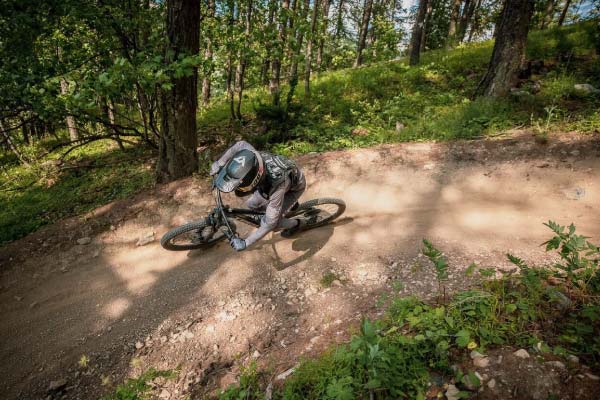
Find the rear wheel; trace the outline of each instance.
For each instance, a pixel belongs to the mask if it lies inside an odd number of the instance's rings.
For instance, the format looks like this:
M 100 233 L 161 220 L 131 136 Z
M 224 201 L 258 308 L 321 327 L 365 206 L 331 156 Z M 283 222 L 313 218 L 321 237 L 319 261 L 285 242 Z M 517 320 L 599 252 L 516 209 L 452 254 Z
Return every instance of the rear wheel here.
M 306 224 L 304 229 L 309 229 L 321 226 L 329 223 L 340 216 L 345 211 L 346 205 L 343 200 L 334 198 L 323 198 L 321 199 L 314 199 L 301 204 L 293 211 L 287 214 L 285 218 L 303 218 Z
M 167 250 L 176 251 L 181 251 L 197 249 L 203 249 L 210 248 L 218 242 L 226 238 L 225 230 L 227 226 L 223 226 L 216 228 L 211 225 L 206 217 L 200 220 L 191 222 L 168 231 L 161 239 L 161 246 Z M 233 221 L 229 220 L 231 227 L 235 232 L 235 225 Z

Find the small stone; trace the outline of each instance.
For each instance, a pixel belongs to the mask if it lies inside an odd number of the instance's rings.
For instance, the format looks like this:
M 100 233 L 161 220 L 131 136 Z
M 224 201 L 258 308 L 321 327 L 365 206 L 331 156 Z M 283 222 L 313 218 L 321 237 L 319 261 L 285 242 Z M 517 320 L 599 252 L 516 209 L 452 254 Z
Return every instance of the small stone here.
M 186 339 L 190 339 L 194 338 L 194 334 L 190 331 L 189 330 L 185 330 L 182 334 Z
M 87 245 L 91 243 L 92 241 L 93 240 L 89 237 L 83 237 L 78 239 L 77 240 L 77 244 L 82 245 Z
M 296 366 L 295 366 L 278 375 L 277 374 L 276 380 L 284 380 L 294 372 L 296 368 Z
M 38 302 L 35 302 L 31 303 L 29 307 L 31 308 L 29 309 L 32 309 L 38 306 Z
M 110 229 L 111 231 L 115 231 L 116 229 L 117 228 L 113 225 L 110 225 Z
M 460 398 L 459 394 L 460 392 L 456 386 L 451 384 L 452 385 L 448 385 L 448 387 L 445 393 L 447 400 L 459 400 Z
M 159 398 L 164 399 L 168 399 L 170 396 L 170 392 L 168 390 L 164 389 L 160 392 Z
M 596 88 L 593 85 L 585 83 L 583 84 L 576 84 L 574 85 L 574 89 L 582 92 L 588 94 L 596 93 L 600 93 L 600 90 Z
M 589 373 L 585 373 L 585 376 L 592 380 L 596 381 L 600 380 L 600 377 L 596 375 Z
M 156 234 L 153 232 L 148 232 L 148 233 L 138 239 L 136 246 L 143 246 L 148 244 L 154 241 L 155 239 L 154 235 Z
M 524 349 L 519 349 L 513 353 L 516 357 L 524 359 L 530 357 L 529 353 Z
M 140 349 L 144 347 L 144 344 L 142 342 L 138 341 L 135 344 L 135 348 L 139 350 Z
M 335 262 L 338 260 L 334 257 L 331 257 L 331 262 Z
M 310 343 L 313 344 L 317 342 L 317 340 L 318 342 L 321 336 L 319 335 L 320 336 L 316 336 L 310 339 Z
M 496 382 L 495 379 L 492 378 L 487 384 L 488 388 L 492 389 L 496 386 Z
M 564 363 L 563 363 L 559 361 L 547 361 L 549 362 L 545 362 L 545 364 L 551 367 L 562 369 L 566 368 Z
M 574 363 L 579 363 L 579 358 L 577 356 L 573 355 L 569 355 L 567 358 L 568 361 Z
M 333 286 L 337 286 L 339 287 L 343 286 L 340 280 L 336 279 L 334 280 L 333 280 L 332 284 Z
M 472 350 L 470 354 L 471 359 L 474 360 L 477 358 L 481 358 L 485 357 L 484 355 L 475 350 Z
M 17 301 L 22 301 L 23 299 L 23 297 L 19 296 L 14 296 L 14 299 Z
M 490 362 L 488 357 L 478 357 L 473 360 L 473 363 L 476 367 L 481 368 L 487 368 Z
M 47 390 L 47 392 L 57 392 L 65 388 L 67 384 L 67 383 L 66 379 L 58 379 L 60 380 L 51 381 Z
M 215 331 L 215 326 L 211 324 L 206 327 L 206 331 L 209 333 L 214 333 Z
M 255 357 L 255 359 L 260 357 L 261 355 L 261 353 L 257 350 L 255 350 L 252 356 L 254 359 Z

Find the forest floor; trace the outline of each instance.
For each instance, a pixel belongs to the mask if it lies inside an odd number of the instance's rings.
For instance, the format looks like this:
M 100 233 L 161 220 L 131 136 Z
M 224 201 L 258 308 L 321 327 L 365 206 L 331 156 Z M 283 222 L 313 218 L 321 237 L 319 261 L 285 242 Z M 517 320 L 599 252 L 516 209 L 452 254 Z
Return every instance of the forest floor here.
M 225 242 L 207 252 L 166 252 L 157 241 L 171 227 L 201 216 L 212 207 L 207 181 L 193 178 L 178 181 L 99 208 L 85 216 L 65 219 L 0 248 L 0 368 L 2 397 L 10 399 L 51 398 L 54 391 L 69 399 L 91 399 L 106 393 L 128 376 L 134 376 L 150 367 L 180 370 L 178 378 L 164 383 L 157 392 L 161 398 L 201 397 L 204 392 L 234 382 L 241 364 L 253 358 L 277 375 L 295 365 L 301 357 L 317 354 L 332 343 L 346 341 L 362 318 L 382 313 L 378 298 L 401 282 L 400 294 L 430 298 L 438 292 L 434 273 L 420 254 L 421 240 L 426 237 L 447 254 L 450 266 L 449 288 L 455 291 L 473 284 L 462 272 L 474 261 L 483 266 L 511 268 L 505 256 L 506 251 L 539 265 L 552 259 L 539 245 L 551 236 L 542 223 L 552 219 L 562 224 L 575 223 L 579 231 L 597 242 L 600 237 L 600 137 L 573 133 L 550 136 L 548 144 L 540 144 L 530 132 L 516 131 L 499 138 L 464 142 L 398 144 L 301 156 L 298 160 L 305 171 L 309 185 L 303 200 L 323 196 L 344 198 L 348 206 L 344 215 L 335 223 L 287 240 L 274 233 L 247 252 L 235 253 Z M 550 367 L 528 368 L 537 361 L 513 361 L 511 348 L 490 374 L 504 375 L 496 387 L 486 386 L 487 398 L 528 398 L 514 388 L 519 384 L 554 385 L 562 376 Z M 583 388 L 590 395 L 600 392 L 600 383 L 593 374 L 575 390 L 570 385 L 567 395 Z M 326 276 L 336 276 L 331 286 L 324 284 Z M 517 371 L 515 364 L 528 370 L 533 376 Z

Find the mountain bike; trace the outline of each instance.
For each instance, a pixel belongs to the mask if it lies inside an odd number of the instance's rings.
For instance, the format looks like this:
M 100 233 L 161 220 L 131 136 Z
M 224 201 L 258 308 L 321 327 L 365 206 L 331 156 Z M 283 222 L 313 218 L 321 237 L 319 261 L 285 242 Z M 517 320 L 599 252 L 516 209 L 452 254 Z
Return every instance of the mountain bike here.
M 161 239 L 161 246 L 167 250 L 178 251 L 201 249 L 208 249 L 224 239 L 230 240 L 238 236 L 236 221 L 242 222 L 254 227 L 258 227 L 265 212 L 239 208 L 234 208 L 223 204 L 220 190 L 215 186 L 214 181 L 211 188 L 216 206 L 206 217 L 183 225 L 168 231 Z M 303 231 L 319 227 L 331 222 L 340 216 L 345 210 L 346 206 L 344 201 L 336 198 L 318 198 L 293 206 L 290 211 L 286 213 L 285 218 L 291 218 L 304 219 Z

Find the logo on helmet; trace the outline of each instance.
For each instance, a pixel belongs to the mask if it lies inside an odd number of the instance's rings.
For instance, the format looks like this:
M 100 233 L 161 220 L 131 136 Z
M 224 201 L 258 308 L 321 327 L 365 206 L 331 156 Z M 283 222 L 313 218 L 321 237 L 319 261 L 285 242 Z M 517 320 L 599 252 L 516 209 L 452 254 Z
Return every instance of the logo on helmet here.
M 242 156 L 234 158 L 234 162 L 235 161 L 240 164 L 241 164 L 242 167 L 246 166 L 245 165 L 246 158 Z

